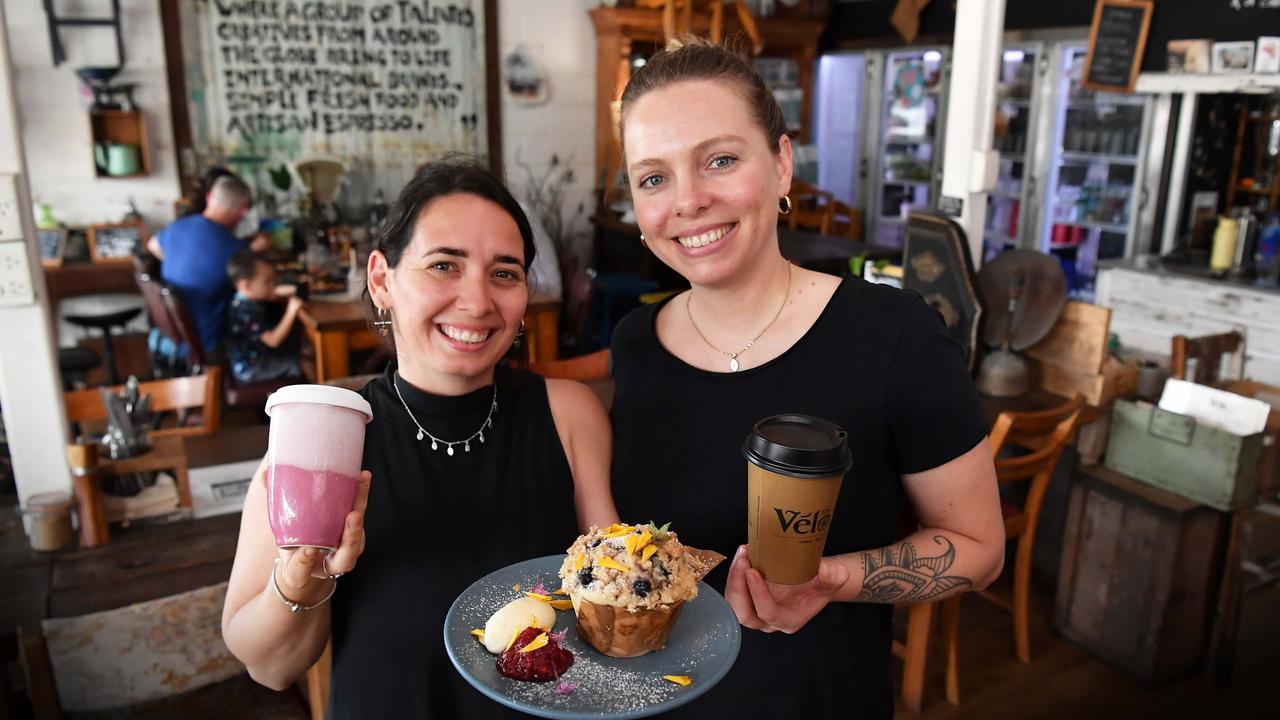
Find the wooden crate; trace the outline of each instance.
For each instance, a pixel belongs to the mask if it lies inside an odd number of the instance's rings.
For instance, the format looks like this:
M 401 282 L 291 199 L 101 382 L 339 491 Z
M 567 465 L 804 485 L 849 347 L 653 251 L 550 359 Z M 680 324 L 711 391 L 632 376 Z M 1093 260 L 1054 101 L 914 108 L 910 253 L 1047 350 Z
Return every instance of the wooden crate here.
M 1264 401 L 1272 406 L 1264 432 L 1265 438 L 1262 451 L 1257 481 L 1257 490 L 1260 494 L 1280 488 L 1280 388 L 1248 379 L 1229 382 L 1225 385 L 1225 389 L 1234 393 Z
M 1079 391 L 1089 405 L 1104 408 L 1115 398 L 1134 393 L 1137 387 L 1138 369 L 1107 355 L 1111 311 L 1105 307 L 1069 300 L 1047 337 L 1025 351 L 1031 371 L 1032 385 L 1069 398 Z
M 1229 516 L 1097 465 L 1080 468 L 1069 505 L 1053 624 L 1062 635 L 1139 682 L 1152 685 L 1188 676 L 1200 670 L 1207 654 L 1210 627 Z

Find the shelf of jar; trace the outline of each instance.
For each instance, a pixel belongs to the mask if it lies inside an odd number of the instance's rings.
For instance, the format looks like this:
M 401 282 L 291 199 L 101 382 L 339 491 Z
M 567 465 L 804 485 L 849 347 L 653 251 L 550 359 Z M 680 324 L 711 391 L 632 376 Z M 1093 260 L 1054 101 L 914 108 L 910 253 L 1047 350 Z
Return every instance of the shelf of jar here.
M 1102 162 L 1121 165 L 1137 165 L 1137 157 L 1132 155 L 1093 153 L 1064 150 L 1060 155 L 1064 163 L 1085 163 Z
M 1268 187 L 1257 187 L 1253 186 L 1247 187 L 1238 184 L 1234 189 L 1236 193 L 1244 193 L 1262 195 L 1268 195 L 1280 191 L 1280 189 Z
M 1093 229 L 1098 229 L 1105 232 L 1118 233 L 1127 233 L 1129 228 L 1127 224 L 1123 223 L 1110 223 L 1095 221 L 1084 220 L 1080 221 L 1058 220 L 1055 224 L 1078 226 Z

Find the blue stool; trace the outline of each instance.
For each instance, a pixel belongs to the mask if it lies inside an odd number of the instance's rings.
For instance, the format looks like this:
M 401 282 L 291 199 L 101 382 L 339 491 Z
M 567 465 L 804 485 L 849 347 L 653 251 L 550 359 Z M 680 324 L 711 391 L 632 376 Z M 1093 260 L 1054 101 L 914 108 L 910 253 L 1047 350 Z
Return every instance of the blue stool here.
M 640 296 L 655 291 L 658 284 L 636 273 L 603 273 L 595 276 L 592 281 L 592 319 L 587 332 L 588 342 L 596 348 L 605 348 L 610 346 L 612 333 L 615 322 L 614 315 L 614 302 L 620 301 L 635 305 L 639 303 Z

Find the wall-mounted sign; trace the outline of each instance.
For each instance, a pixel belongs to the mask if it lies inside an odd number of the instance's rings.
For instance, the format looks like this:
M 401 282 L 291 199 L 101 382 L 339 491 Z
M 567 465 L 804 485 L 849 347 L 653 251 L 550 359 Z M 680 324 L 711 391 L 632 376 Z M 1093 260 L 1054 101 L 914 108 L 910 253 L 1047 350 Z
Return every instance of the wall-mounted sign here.
M 1083 85 L 1093 89 L 1116 92 L 1132 93 L 1141 65 L 1153 9 L 1152 0 L 1097 0 L 1091 29 Z
M 185 57 L 194 146 L 210 153 L 203 161 L 233 164 L 261 193 L 274 191 L 266 170 L 312 154 L 340 158 L 349 172 L 359 173 L 394 194 L 423 162 L 454 151 L 486 156 L 486 88 L 484 0 L 452 0 L 446 4 L 421 0 L 347 0 L 343 2 L 232 2 L 228 0 L 203 0 L 182 5 Z

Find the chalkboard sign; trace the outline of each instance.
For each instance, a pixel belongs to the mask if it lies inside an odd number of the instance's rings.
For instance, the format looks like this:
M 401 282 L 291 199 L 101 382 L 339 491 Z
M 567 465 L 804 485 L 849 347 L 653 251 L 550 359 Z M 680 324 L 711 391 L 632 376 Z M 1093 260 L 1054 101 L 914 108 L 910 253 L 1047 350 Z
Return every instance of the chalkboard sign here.
M 58 266 L 62 265 L 66 248 L 67 230 L 62 228 L 53 228 L 51 229 L 37 229 L 36 235 L 38 248 L 43 266 Z
M 1135 84 L 1142 60 L 1153 8 L 1151 0 L 1098 0 L 1094 13 L 1085 68 L 1083 86 L 1098 90 L 1131 93 Z
M 88 229 L 88 240 L 90 256 L 93 262 L 130 262 L 133 256 L 144 246 L 147 236 L 145 225 L 140 222 L 103 225 L 91 225 Z

